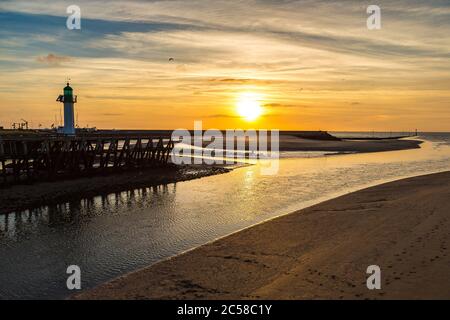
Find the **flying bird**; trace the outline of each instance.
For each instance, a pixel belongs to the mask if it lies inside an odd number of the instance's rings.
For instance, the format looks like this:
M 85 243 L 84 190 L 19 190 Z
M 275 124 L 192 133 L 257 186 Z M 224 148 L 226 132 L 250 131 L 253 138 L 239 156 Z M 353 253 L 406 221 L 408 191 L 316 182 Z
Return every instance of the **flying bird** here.
M 169 58 L 169 62 L 174 61 L 174 58 Z

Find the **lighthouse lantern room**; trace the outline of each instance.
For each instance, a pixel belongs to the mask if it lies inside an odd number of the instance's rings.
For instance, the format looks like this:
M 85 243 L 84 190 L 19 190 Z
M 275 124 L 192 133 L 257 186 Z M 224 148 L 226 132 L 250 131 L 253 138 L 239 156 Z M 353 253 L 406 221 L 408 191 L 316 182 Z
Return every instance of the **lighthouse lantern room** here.
M 62 130 L 63 134 L 68 135 L 75 135 L 75 121 L 74 104 L 77 103 L 77 96 L 73 96 L 73 90 L 67 82 L 67 86 L 63 90 L 64 95 L 59 95 L 56 100 L 64 104 L 64 126 Z

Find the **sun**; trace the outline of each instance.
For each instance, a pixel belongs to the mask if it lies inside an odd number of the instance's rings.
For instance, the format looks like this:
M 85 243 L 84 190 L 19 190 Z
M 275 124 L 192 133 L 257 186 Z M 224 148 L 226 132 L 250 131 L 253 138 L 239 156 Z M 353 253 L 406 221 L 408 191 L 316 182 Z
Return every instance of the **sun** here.
M 261 96 L 257 94 L 253 93 L 243 93 L 238 96 L 237 102 L 236 107 L 237 105 L 237 111 L 240 116 L 244 118 L 248 121 L 253 121 L 257 119 L 262 113 L 262 109 L 260 101 L 261 101 Z

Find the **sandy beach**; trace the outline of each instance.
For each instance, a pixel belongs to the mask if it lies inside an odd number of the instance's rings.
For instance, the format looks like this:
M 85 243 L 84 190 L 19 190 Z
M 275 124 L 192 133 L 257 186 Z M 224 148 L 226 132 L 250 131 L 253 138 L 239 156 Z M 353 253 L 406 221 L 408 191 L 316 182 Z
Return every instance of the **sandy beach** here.
M 183 254 L 129 274 L 73 297 L 77 299 L 450 299 L 449 257 L 450 233 L 450 172 L 446 172 L 401 180 L 358 191 L 249 228 Z M 366 286 L 366 270 L 369 265 L 377 265 L 381 267 L 382 290 L 369 291 Z

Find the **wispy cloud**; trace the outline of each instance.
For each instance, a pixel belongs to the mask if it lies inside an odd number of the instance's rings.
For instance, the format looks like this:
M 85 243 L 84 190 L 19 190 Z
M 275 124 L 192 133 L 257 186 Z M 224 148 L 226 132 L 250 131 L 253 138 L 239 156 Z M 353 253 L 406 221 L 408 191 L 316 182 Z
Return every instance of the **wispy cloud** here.
M 101 114 L 100 115 L 100 116 L 113 117 L 123 116 L 126 114 L 122 113 L 103 113 Z
M 240 118 L 240 117 L 235 115 L 221 114 L 215 114 L 207 116 L 207 118 L 224 118 L 231 119 L 229 118 L 233 119 Z
M 47 54 L 49 55 L 44 56 L 40 56 L 36 58 L 36 61 L 54 66 L 59 65 L 62 63 L 67 62 L 73 61 L 73 59 L 71 57 L 67 56 L 61 56 L 51 53 Z

